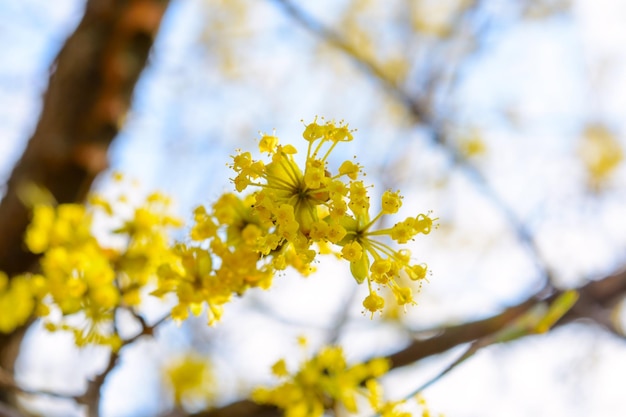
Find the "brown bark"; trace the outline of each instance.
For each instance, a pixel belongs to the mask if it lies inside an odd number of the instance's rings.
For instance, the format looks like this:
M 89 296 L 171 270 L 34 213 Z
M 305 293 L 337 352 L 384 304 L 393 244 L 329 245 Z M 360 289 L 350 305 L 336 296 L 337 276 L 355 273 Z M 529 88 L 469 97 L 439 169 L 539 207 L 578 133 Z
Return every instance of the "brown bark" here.
M 218 408 L 188 415 L 191 417 L 280 417 L 283 413 L 277 408 L 270 406 L 259 405 L 249 400 L 243 400 Z
M 145 66 L 162 18 L 169 0 L 88 0 L 84 17 L 75 31 L 68 39 L 53 63 L 47 91 L 44 97 L 42 111 L 36 128 L 23 155 L 15 167 L 7 184 L 7 191 L 0 205 L 0 270 L 12 275 L 33 269 L 37 258 L 24 247 L 23 236 L 31 214 L 19 195 L 22 189 L 33 184 L 49 190 L 58 203 L 82 201 L 97 174 L 107 168 L 107 149 L 121 128 L 123 119 L 129 109 L 133 90 L 141 72 Z M 0 336 L 0 365 L 11 370 L 23 329 L 11 335 Z M 0 390 L 0 400 L 7 395 Z

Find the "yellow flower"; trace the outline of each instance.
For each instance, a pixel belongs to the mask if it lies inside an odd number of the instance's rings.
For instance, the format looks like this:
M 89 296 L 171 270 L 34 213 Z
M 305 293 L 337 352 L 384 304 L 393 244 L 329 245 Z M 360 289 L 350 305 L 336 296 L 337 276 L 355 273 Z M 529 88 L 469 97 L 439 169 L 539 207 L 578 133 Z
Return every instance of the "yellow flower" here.
M 39 205 L 34 207 L 33 212 L 33 218 L 26 232 L 25 242 L 29 250 L 34 253 L 43 253 L 48 247 L 50 240 L 50 233 L 55 217 L 55 212 L 53 207 L 48 205 Z
M 174 403 L 179 406 L 189 407 L 197 405 L 199 403 L 205 407 L 212 402 L 215 396 L 216 381 L 211 362 L 194 353 L 190 353 L 181 357 L 176 358 L 165 367 L 163 376 L 172 393 Z
M 384 298 L 375 293 L 371 293 L 363 300 L 363 306 L 369 311 L 373 314 L 378 311 L 383 309 L 385 303 Z
M 308 142 L 306 159 L 302 169 L 293 157 L 297 150 L 291 145 L 280 146 L 276 137 L 265 135 L 261 138 L 260 151 L 269 153 L 271 161 L 267 163 L 253 160 L 249 153 L 241 152 L 234 156 L 231 167 L 237 174 L 233 181 L 237 190 L 242 191 L 249 187 L 255 187 L 259 190 L 254 193 L 253 209 L 262 224 L 278 237 L 278 242 L 270 240 L 275 249 L 263 248 L 262 253 L 266 255 L 275 250 L 284 251 L 294 250 L 298 255 L 274 261 L 277 266 L 290 259 L 296 261 L 291 266 L 305 272 L 310 270 L 310 247 L 313 242 L 326 240 L 328 231 L 330 241 L 339 241 L 343 232 L 336 226 L 322 226 L 323 218 L 329 214 L 333 216 L 343 215 L 346 207 L 343 201 L 348 188 L 346 178 L 355 178 L 361 168 L 354 163 L 344 164 L 338 175 L 333 176 L 328 167 L 328 158 L 337 143 L 353 139 L 351 132 L 343 123 L 337 124 L 330 122 L 321 125 L 315 121 L 306 126 L 303 136 Z M 266 236 L 259 241 L 268 240 Z
M 382 210 L 383 214 L 392 214 L 397 213 L 402 204 L 401 197 L 398 191 L 394 192 L 389 191 L 385 191 L 382 197 Z
M 248 152 L 237 152 L 230 167 L 238 174 L 233 180 L 236 190 L 241 191 L 251 186 L 258 189 L 252 195 L 252 208 L 262 227 L 253 229 L 249 234 L 249 241 L 255 240 L 260 243 L 258 249 L 264 256 L 271 257 L 271 265 L 279 271 L 290 265 L 305 275 L 311 271 L 310 264 L 317 254 L 310 247 L 315 242 L 320 253 L 329 251 L 329 244 L 341 246 L 340 256 L 350 263 L 350 271 L 359 284 L 367 280 L 371 296 L 366 303 L 366 309 L 373 312 L 383 308 L 382 298 L 373 296 L 372 282 L 385 286 L 391 291 L 399 305 L 413 304 L 412 292 L 398 283 L 401 275 L 418 281 L 425 277 L 427 268 L 424 264 L 413 265 L 409 251 L 394 249 L 380 239 L 384 236 L 400 244 L 407 243 L 420 233 L 429 234 L 434 222 L 427 213 L 409 217 L 388 228 L 376 230 L 374 226 L 382 216 L 396 214 L 402 206 L 402 197 L 398 191 L 386 191 L 382 194 L 380 211 L 371 221 L 369 187 L 359 178 L 362 168 L 357 162 L 346 160 L 335 171 L 328 163 L 328 157 L 339 142 L 353 140 L 352 132 L 345 123 L 326 122 L 320 124 L 316 118 L 306 126 L 303 135 L 308 144 L 305 162 L 302 168 L 294 158 L 297 149 L 290 145 L 281 146 L 275 136 L 264 135 L 260 142 L 260 151 L 270 153 L 270 162 L 255 161 Z
M 603 125 L 590 125 L 584 130 L 579 150 L 580 155 L 588 174 L 590 185 L 594 188 L 599 188 L 606 182 L 623 161 L 624 158 L 622 146 L 613 133 Z
M 190 233 L 190 237 L 195 241 L 200 241 L 208 239 L 216 235 L 217 229 L 217 225 L 213 221 L 211 217 L 207 214 L 206 209 L 202 206 L 198 206 L 194 211 L 194 219 L 195 223 Z
M 352 262 L 360 260 L 363 254 L 362 246 L 356 241 L 353 241 L 343 246 L 342 251 L 342 256 L 347 260 Z
M 45 317 L 52 312 L 61 313 L 61 318 L 47 318 L 46 327 L 50 329 L 72 331 L 77 345 L 100 344 L 116 349 L 120 347 L 122 342 L 113 325 L 114 311 L 123 303 L 127 306 L 140 304 L 140 290 L 156 272 L 156 266 L 172 257 L 166 234 L 166 228 L 180 225 L 180 221 L 168 214 L 169 198 L 159 193 L 153 193 L 148 196 L 142 205 L 134 210 L 131 218 L 123 222 L 123 226 L 112 232 L 125 236 L 125 243 L 116 249 L 104 248 L 92 233 L 92 215 L 97 210 L 114 218 L 118 215 L 115 211 L 121 203 L 113 205 L 102 196 L 90 196 L 88 205 L 79 204 L 41 205 L 34 207 L 33 220 L 26 233 L 25 240 L 31 251 L 42 254 L 40 261 L 41 275 L 35 275 L 28 279 L 16 277 L 12 280 L 16 288 L 26 285 L 20 294 L 13 294 L 13 298 L 20 301 L 20 309 L 14 309 L 12 321 L 24 320 L 32 314 Z M 81 313 L 84 319 L 81 323 L 72 316 Z
M 9 333 L 26 323 L 33 313 L 35 308 L 35 294 L 31 286 L 30 276 L 24 275 L 13 277 L 10 281 L 4 272 L 0 272 L 0 333 Z
M 272 366 L 273 373 L 283 379 L 283 383 L 273 388 L 258 388 L 253 391 L 252 397 L 254 401 L 264 404 L 272 404 L 284 410 L 286 416 L 292 416 L 313 417 L 320 416 L 333 404 L 339 404 L 352 414 L 358 412 L 357 397 L 367 395 L 363 388 L 370 380 L 380 377 L 388 371 L 389 363 L 386 359 L 378 358 L 365 363 L 358 363 L 354 365 L 348 365 L 341 347 L 335 346 L 321 348 L 318 354 L 303 362 L 295 373 L 289 374 L 282 359 Z
M 343 175 L 347 175 L 350 179 L 355 180 L 356 180 L 357 177 L 359 172 L 360 172 L 360 168 L 358 164 L 354 164 L 352 161 L 346 160 L 348 161 L 343 162 L 341 166 L 339 168 L 339 173 Z
M 278 144 L 278 139 L 276 136 L 270 135 L 263 135 L 261 139 L 259 144 L 259 148 L 260 152 L 265 152 L 270 154 L 274 153 L 275 149 Z
M 272 373 L 277 376 L 279 377 L 283 377 L 288 375 L 289 374 L 287 369 L 285 359 L 281 359 L 275 363 L 272 367 Z

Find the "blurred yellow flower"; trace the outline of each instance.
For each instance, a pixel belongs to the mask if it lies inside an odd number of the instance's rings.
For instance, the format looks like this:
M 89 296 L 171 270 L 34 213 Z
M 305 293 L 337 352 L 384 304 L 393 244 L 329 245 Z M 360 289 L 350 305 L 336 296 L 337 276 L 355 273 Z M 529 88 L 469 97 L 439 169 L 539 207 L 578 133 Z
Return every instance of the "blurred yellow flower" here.
M 163 376 L 166 384 L 171 391 L 173 401 L 175 405 L 185 408 L 191 408 L 206 407 L 212 402 L 215 397 L 216 380 L 214 374 L 211 362 L 195 353 L 188 353 L 188 354 L 175 358 L 165 366 Z

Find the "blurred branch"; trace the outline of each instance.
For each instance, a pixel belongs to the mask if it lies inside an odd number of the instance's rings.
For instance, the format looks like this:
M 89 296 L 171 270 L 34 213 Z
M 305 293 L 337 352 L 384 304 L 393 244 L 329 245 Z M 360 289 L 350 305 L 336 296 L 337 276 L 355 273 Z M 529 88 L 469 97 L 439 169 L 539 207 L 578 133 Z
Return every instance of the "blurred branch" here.
M 394 368 L 410 365 L 418 361 L 447 351 L 457 346 L 470 343 L 466 351 L 430 383 L 435 381 L 481 349 L 499 341 L 497 336 L 538 305 L 544 303 L 552 303 L 564 293 L 551 287 L 551 273 L 546 263 L 542 258 L 532 236 L 510 208 L 495 192 L 481 173 L 462 158 L 458 151 L 447 144 L 442 123 L 436 119 L 420 100 L 413 98 L 385 77 L 384 72 L 373 63 L 363 58 L 340 34 L 325 26 L 288 0 L 273 0 L 296 22 L 315 36 L 329 43 L 345 53 L 367 74 L 374 77 L 395 97 L 407 107 L 417 122 L 426 124 L 432 130 L 434 142 L 445 148 L 456 163 L 464 168 L 465 172 L 502 211 L 515 231 L 519 240 L 529 248 L 547 282 L 545 287 L 522 302 L 506 309 L 498 314 L 485 319 L 437 329 L 435 336 L 415 341 L 403 349 L 388 356 Z M 585 320 L 598 325 L 621 337 L 621 333 L 610 319 L 611 311 L 626 294 L 626 272 L 621 272 L 587 284 L 578 289 L 579 298 L 568 312 L 556 322 L 557 326 L 569 323 L 575 320 Z M 265 417 L 282 415 L 279 410 L 257 405 L 248 400 L 243 400 L 223 407 L 190 415 L 194 417 L 219 417 L 223 416 L 244 417 L 261 415 Z
M 23 394 L 32 395 L 39 395 L 52 397 L 56 398 L 65 399 L 75 400 L 79 398 L 79 395 L 59 393 L 59 392 L 44 390 L 37 390 L 20 387 L 14 379 L 12 374 L 0 367 L 0 387 L 9 390 Z
M 98 417 L 99 413 L 101 394 L 101 389 L 110 373 L 116 366 L 120 356 L 118 351 L 111 351 L 107 365 L 103 371 L 90 381 L 86 390 L 83 394 L 67 394 L 54 391 L 24 388 L 18 385 L 11 373 L 0 367 L 0 388 L 16 393 L 39 396 L 47 396 L 56 398 L 72 400 L 87 407 L 87 412 L 89 417 Z M 149 326 L 143 317 L 138 315 L 134 315 L 138 320 L 141 326 L 141 331 L 134 336 L 123 341 L 120 349 L 133 343 L 144 336 L 153 336 L 155 329 L 167 320 L 171 316 L 167 314 L 153 324 Z M 0 407 L 0 417 L 2 417 L 1 413 L 2 409 Z
M 189 417 L 281 417 L 283 412 L 273 406 L 261 405 L 257 404 L 249 400 L 241 400 L 222 407 L 186 415 Z
M 10 275 L 23 272 L 32 266 L 35 257 L 22 246 L 23 233 L 29 221 L 29 211 L 20 197 L 20 189 L 33 183 L 48 189 L 59 203 L 79 201 L 84 198 L 95 176 L 107 167 L 107 151 L 109 145 L 117 134 L 130 105 L 132 91 L 146 62 L 161 19 L 168 2 L 163 0 L 144 0 L 124 1 L 92 0 L 87 3 L 84 18 L 72 36 L 68 39 L 52 66 L 48 90 L 44 98 L 42 112 L 35 131 L 22 157 L 15 167 L 7 184 L 7 191 L 0 205 L 0 269 Z
M 552 282 L 552 273 L 528 229 L 509 206 L 490 185 L 488 181 L 478 169 L 466 160 L 446 139 L 445 120 L 436 113 L 431 98 L 438 86 L 437 81 L 443 83 L 440 75 L 445 72 L 443 68 L 434 69 L 431 76 L 425 73 L 424 77 L 429 79 L 427 91 L 422 91 L 418 97 L 414 97 L 388 78 L 383 70 L 374 63 L 364 57 L 339 33 L 327 27 L 289 0 L 272 0 L 280 5 L 286 14 L 305 29 L 321 40 L 326 42 L 335 47 L 352 59 L 358 68 L 379 81 L 392 96 L 402 103 L 417 124 L 421 124 L 429 128 L 434 142 L 447 152 L 454 163 L 463 169 L 466 176 L 475 183 L 480 190 L 503 214 L 519 240 L 532 254 L 535 265 L 543 279 L 548 283 Z M 481 5 L 479 1 L 475 1 L 470 4 L 463 14 L 467 14 Z M 458 69 L 460 62 L 455 62 L 454 67 Z M 469 35 L 461 33 L 457 36 L 467 37 Z M 451 85 L 446 85 L 449 90 Z
M 508 308 L 496 315 L 485 319 L 437 329 L 437 334 L 429 338 L 415 341 L 403 349 L 386 357 L 392 362 L 392 369 L 410 365 L 425 358 L 446 352 L 450 349 L 467 343 L 471 343 L 467 350 L 432 381 L 428 383 L 434 382 L 481 349 L 492 344 L 509 340 L 500 336 L 519 319 L 541 303 L 553 304 L 564 292 L 560 291 L 552 291 L 548 286 L 515 306 Z M 556 322 L 555 327 L 577 320 L 584 320 L 596 324 L 621 337 L 623 336 L 608 319 L 611 310 L 626 294 L 626 270 L 586 284 L 578 289 L 579 298 L 572 308 Z M 219 408 L 188 415 L 190 417 L 278 417 L 282 415 L 280 410 L 271 407 L 258 405 L 249 400 L 242 400 Z M 527 332 L 517 337 L 535 334 L 537 332 Z
M 111 350 L 106 368 L 103 371 L 90 381 L 86 390 L 81 396 L 74 397 L 78 403 L 87 406 L 87 413 L 88 417 L 99 417 L 100 413 L 101 389 L 110 373 L 116 367 L 120 357 L 119 351 L 125 347 L 132 344 L 139 339 L 145 336 L 152 337 L 156 328 L 170 318 L 170 314 L 168 313 L 151 325 L 148 325 L 144 318 L 130 309 L 131 314 L 138 320 L 142 330 L 134 336 L 123 341 L 118 351 Z
M 342 35 L 318 21 L 313 17 L 297 6 L 293 4 L 290 0 L 272 0 L 281 6 L 287 16 L 291 17 L 292 19 L 313 35 L 327 42 L 343 52 L 354 61 L 359 68 L 379 81 L 388 92 L 401 102 L 410 110 L 410 114 L 415 117 L 417 122 L 423 122 L 430 119 L 430 115 L 427 114 L 427 107 L 423 105 L 397 86 L 396 83 L 389 79 L 381 67 L 375 63 L 359 54 L 355 47 L 348 42 Z
M 2 403 L 0 403 L 0 417 L 24 417 L 18 410 L 6 404 Z
M 435 336 L 425 339 L 415 341 L 405 348 L 388 356 L 393 368 L 405 366 L 412 364 L 420 360 L 446 351 L 461 344 L 468 343 L 495 333 L 503 329 L 516 319 L 521 316 L 533 307 L 539 301 L 538 297 L 533 296 L 519 304 L 508 308 L 499 314 L 485 319 L 448 327 L 440 328 Z
M 339 309 L 335 315 L 332 326 L 327 333 L 326 338 L 326 344 L 331 345 L 337 344 L 343 330 L 347 325 L 349 321 L 352 308 L 358 292 L 358 286 L 353 286 L 350 290 L 350 294 L 346 298 L 344 302 L 339 305 Z
M 579 300 L 572 308 L 557 324 L 565 324 L 577 320 L 584 320 L 598 325 L 615 335 L 621 338 L 625 336 L 618 323 L 613 319 L 613 313 L 618 305 L 626 296 L 626 270 L 622 270 L 611 275 L 599 280 L 589 282 L 579 290 Z
M 549 287 L 546 288 L 519 304 L 508 308 L 499 314 L 482 320 L 462 324 L 438 329 L 438 334 L 430 338 L 415 341 L 405 348 L 389 356 L 393 368 L 409 365 L 424 358 L 444 352 L 456 346 L 490 336 L 506 328 L 516 319 L 541 302 L 552 302 L 564 292 L 555 290 L 548 296 L 544 296 Z M 621 333 L 610 319 L 611 311 L 621 299 L 626 296 L 626 270 L 597 281 L 593 281 L 578 289 L 579 296 L 578 300 L 573 306 L 556 324 L 557 326 L 569 323 L 575 320 L 587 320 L 602 327 L 616 335 L 622 337 Z
M 48 189 L 58 203 L 82 201 L 96 176 L 107 167 L 107 150 L 120 129 L 130 105 L 132 93 L 141 72 L 145 66 L 162 18 L 169 0 L 89 0 L 86 5 L 84 17 L 75 31 L 68 39 L 51 67 L 49 83 L 38 124 L 23 155 L 14 168 L 7 185 L 6 193 L 0 205 L 0 270 L 12 275 L 33 269 L 37 258 L 23 246 L 23 235 L 29 221 L 30 211 L 20 192 L 33 184 Z M 0 364 L 11 373 L 23 329 L 11 335 L 0 337 Z M 6 399 L 5 391 L 0 389 L 0 400 Z
M 14 379 L 12 373 L 0 367 L 0 388 L 6 392 L 11 392 L 17 394 L 40 396 L 44 396 L 75 401 L 79 399 L 81 395 L 67 394 L 54 391 L 29 389 L 21 387 Z M 6 403 L 0 402 L 0 417 L 25 417 L 25 415 L 17 409 Z

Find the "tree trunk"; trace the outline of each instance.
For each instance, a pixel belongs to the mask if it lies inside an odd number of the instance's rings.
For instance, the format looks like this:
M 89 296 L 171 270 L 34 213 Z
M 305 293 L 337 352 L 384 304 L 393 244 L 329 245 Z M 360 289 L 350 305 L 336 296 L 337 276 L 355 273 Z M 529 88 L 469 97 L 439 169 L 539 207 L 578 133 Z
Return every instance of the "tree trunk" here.
M 30 218 L 30 212 L 21 199 L 25 187 L 36 185 L 49 190 L 58 203 L 82 201 L 96 176 L 107 167 L 107 151 L 120 129 L 131 102 L 131 96 L 137 81 L 148 60 L 149 54 L 169 0 L 88 0 L 86 6 L 84 16 L 76 30 L 68 39 L 51 67 L 48 89 L 44 97 L 42 112 L 36 128 L 23 155 L 15 167 L 7 184 L 7 191 L 0 205 L 0 270 L 12 275 L 35 269 L 37 257 L 26 249 L 23 243 L 23 236 Z M 0 335 L 0 365 L 11 372 L 19 349 L 19 344 L 26 330 L 24 328 L 9 335 Z M 9 396 L 8 392 L 0 390 L 0 401 L 6 401 Z

